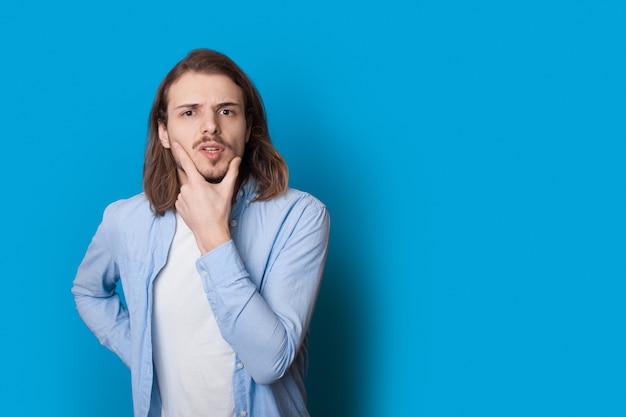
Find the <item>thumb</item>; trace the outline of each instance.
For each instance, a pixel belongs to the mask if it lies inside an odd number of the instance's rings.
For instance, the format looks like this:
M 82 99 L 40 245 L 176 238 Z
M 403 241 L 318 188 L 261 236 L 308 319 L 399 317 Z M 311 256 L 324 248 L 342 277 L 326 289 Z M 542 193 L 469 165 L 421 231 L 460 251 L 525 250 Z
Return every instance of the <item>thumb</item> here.
M 227 172 L 222 181 L 222 183 L 226 183 L 232 186 L 234 186 L 236 180 L 238 176 L 240 166 L 242 161 L 241 157 L 235 157 L 230 161 Z
M 186 183 L 189 181 L 200 181 L 204 179 L 197 170 L 195 164 L 190 157 L 183 147 L 177 142 L 173 142 L 171 149 L 174 157 L 179 167 L 179 174 L 181 177 L 181 183 Z

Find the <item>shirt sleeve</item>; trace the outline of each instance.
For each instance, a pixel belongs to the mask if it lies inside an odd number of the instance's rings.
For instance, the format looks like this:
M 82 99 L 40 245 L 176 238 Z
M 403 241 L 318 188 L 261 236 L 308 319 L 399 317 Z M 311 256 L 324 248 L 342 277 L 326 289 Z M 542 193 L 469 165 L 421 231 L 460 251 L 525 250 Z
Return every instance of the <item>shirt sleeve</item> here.
M 269 385 L 284 375 L 296 356 L 306 335 L 313 312 L 322 279 L 329 241 L 329 214 L 323 205 L 311 205 L 302 212 L 292 228 L 282 228 L 279 234 L 285 234 L 283 240 L 277 237 L 276 242 L 281 242 L 282 247 L 273 248 L 278 254 L 270 258 L 260 291 L 250 279 L 243 262 L 232 240 L 202 256 L 196 264 L 217 322 L 223 337 L 232 347 L 256 383 Z
M 107 214 L 105 210 L 104 220 L 98 228 L 77 271 L 71 291 L 74 297 L 77 309 L 83 321 L 103 345 L 119 356 L 126 365 L 130 366 L 131 349 L 129 315 L 116 290 L 119 274 L 119 270 L 110 250 L 106 235 L 106 224 Z

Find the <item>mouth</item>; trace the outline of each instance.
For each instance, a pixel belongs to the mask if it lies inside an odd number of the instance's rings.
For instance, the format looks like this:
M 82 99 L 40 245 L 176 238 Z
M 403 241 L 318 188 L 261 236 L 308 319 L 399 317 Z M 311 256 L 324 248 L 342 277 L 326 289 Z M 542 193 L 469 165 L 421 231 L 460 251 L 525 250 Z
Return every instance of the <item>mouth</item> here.
M 202 144 L 199 148 L 200 152 L 206 157 L 210 160 L 217 160 L 225 148 L 221 145 L 217 143 L 213 142 L 214 143 L 208 143 Z

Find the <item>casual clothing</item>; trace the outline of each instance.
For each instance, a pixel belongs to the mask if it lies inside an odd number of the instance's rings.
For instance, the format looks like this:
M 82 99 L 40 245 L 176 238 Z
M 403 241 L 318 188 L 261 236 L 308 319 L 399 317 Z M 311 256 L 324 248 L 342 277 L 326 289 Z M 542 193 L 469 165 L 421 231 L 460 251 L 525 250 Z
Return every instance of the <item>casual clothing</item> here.
M 235 352 L 232 380 L 236 416 L 269 417 L 308 416 L 304 383 L 308 361 L 307 344 L 308 328 L 321 282 L 329 240 L 329 217 L 326 207 L 311 195 L 292 189 L 271 201 L 255 202 L 256 181 L 249 180 L 239 191 L 231 212 L 230 223 L 232 240 L 198 258 L 195 265 L 206 296 L 222 336 Z M 130 199 L 115 202 L 106 209 L 101 223 L 78 270 L 72 290 L 81 317 L 103 345 L 118 355 L 131 371 L 135 417 L 161 416 L 161 399 L 154 377 L 152 344 L 153 294 L 154 280 L 166 264 L 176 225 L 175 213 L 169 212 L 160 217 L 154 216 L 144 195 L 140 194 Z M 127 307 L 123 305 L 116 289 L 117 280 L 121 280 Z
M 154 281 L 153 300 L 152 340 L 154 371 L 163 406 L 162 417 L 231 417 L 235 416 L 232 382 L 233 365 L 235 361 L 235 354 L 230 346 L 222 337 L 205 294 L 195 266 L 195 261 L 201 254 L 193 234 L 180 215 L 176 212 L 176 229 L 165 266 Z

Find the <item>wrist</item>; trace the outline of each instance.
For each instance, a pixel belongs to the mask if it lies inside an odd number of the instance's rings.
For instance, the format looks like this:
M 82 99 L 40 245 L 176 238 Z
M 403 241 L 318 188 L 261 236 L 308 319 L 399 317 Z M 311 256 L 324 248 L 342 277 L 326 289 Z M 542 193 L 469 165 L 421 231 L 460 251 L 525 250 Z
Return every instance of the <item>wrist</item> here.
M 223 233 L 215 234 L 209 237 L 196 237 L 196 241 L 199 249 L 202 255 L 203 255 L 232 240 L 229 232 Z

